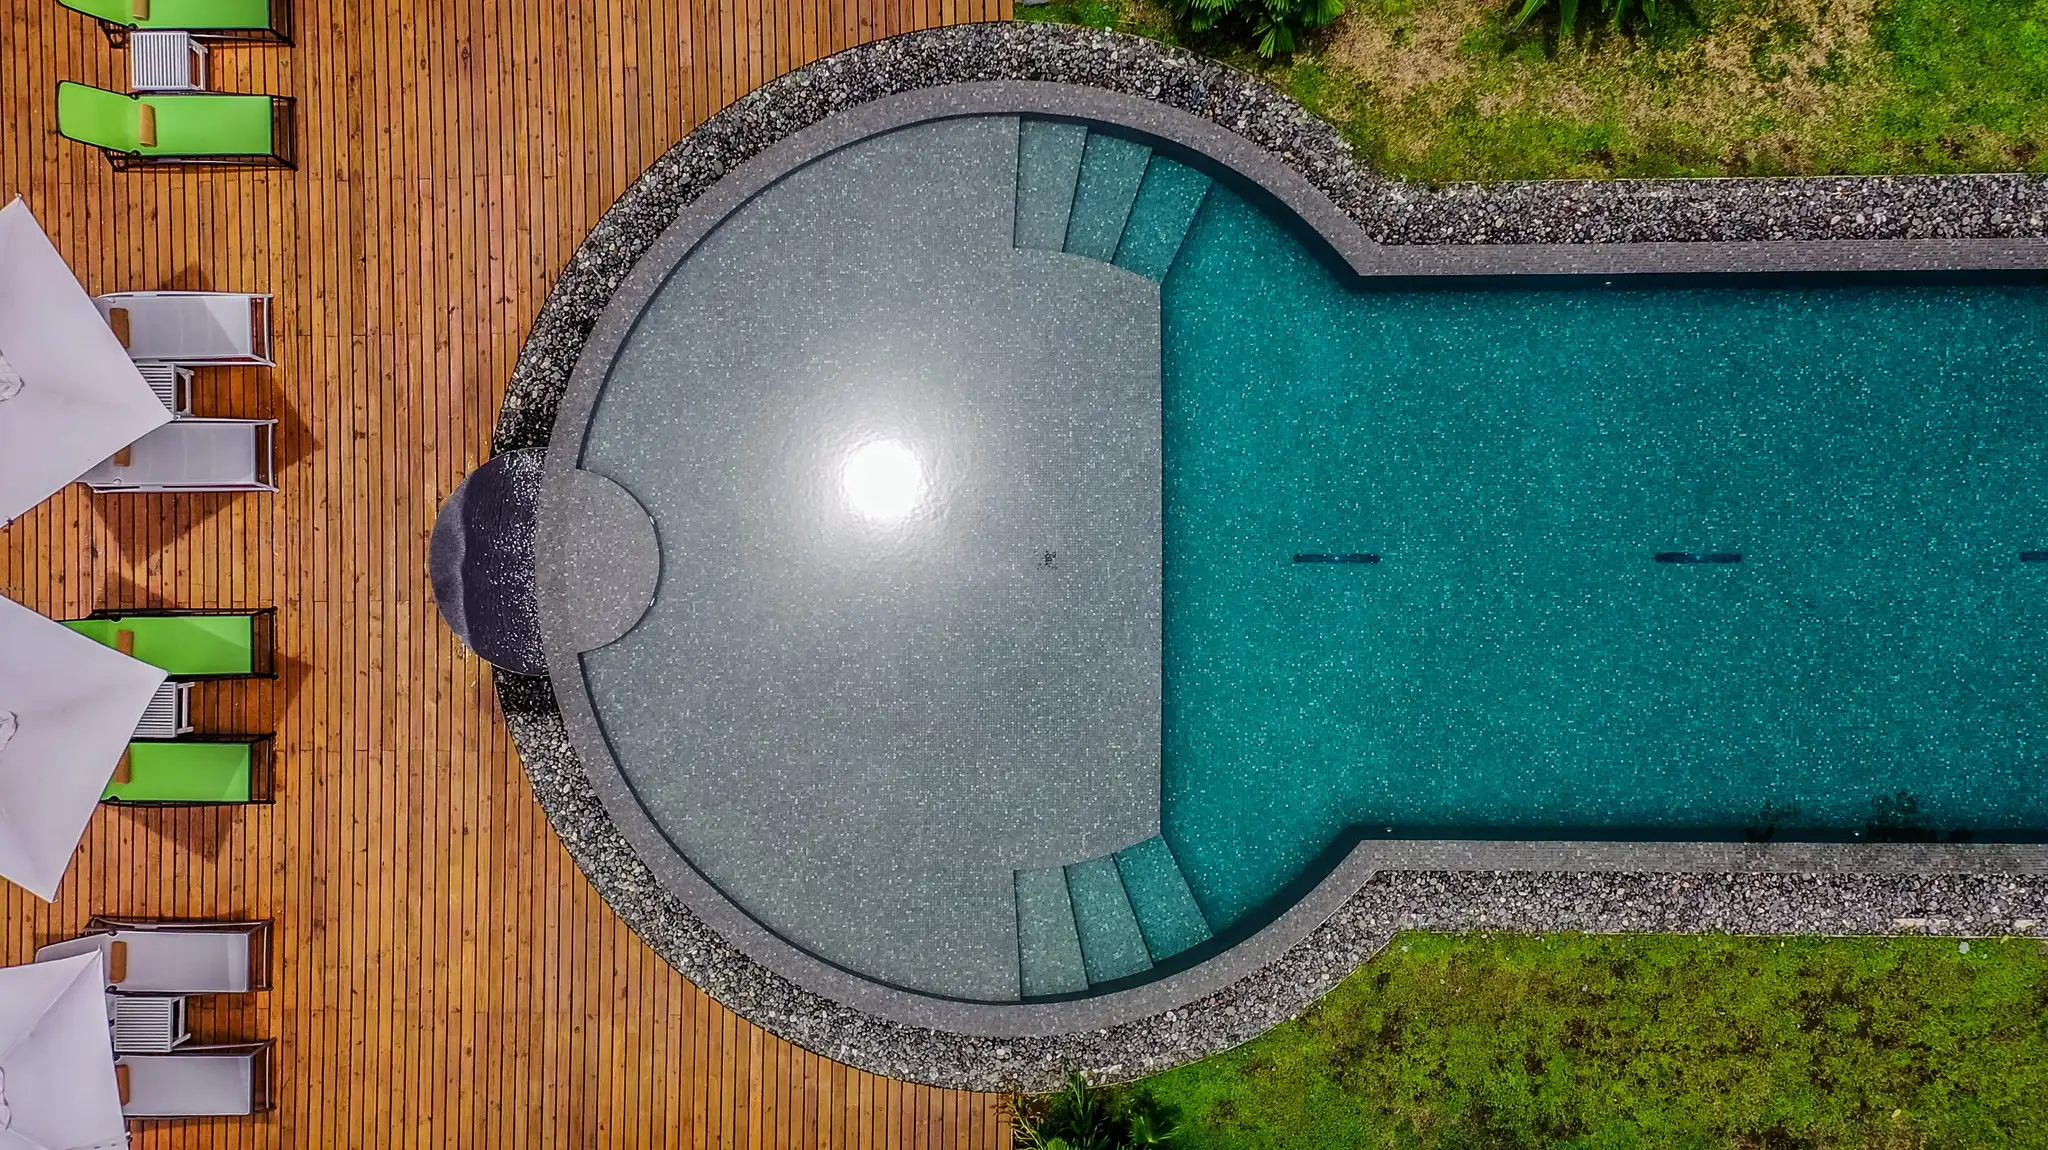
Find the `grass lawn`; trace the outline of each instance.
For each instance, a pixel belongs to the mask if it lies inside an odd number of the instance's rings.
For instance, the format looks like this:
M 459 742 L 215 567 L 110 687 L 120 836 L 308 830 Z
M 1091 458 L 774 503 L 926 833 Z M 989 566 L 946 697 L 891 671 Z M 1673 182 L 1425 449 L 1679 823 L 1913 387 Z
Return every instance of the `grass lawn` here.
M 1403 936 L 1304 1016 L 1237 1050 L 1138 1083 L 1121 1091 L 1118 1103 L 1160 1111 L 1179 1126 L 1178 1150 L 1377 1147 L 1536 1148 L 2048 1147 L 2048 945 L 2034 940 L 1972 941 L 1965 950 L 1954 940 L 1412 934 Z
M 1017 9 L 1021 19 L 1050 19 L 1118 29 L 1183 44 L 1258 73 L 1337 125 L 1377 170 L 1431 182 L 1571 177 L 1906 173 L 2019 170 L 2048 172 L 2048 0 L 1694 0 L 1655 34 L 1614 35 L 1603 25 L 1564 44 L 1546 27 L 1513 28 L 1509 0 L 1346 0 L 1347 12 L 1290 58 L 1266 62 L 1217 38 L 1189 38 L 1155 0 L 1061 0 L 1042 7 Z

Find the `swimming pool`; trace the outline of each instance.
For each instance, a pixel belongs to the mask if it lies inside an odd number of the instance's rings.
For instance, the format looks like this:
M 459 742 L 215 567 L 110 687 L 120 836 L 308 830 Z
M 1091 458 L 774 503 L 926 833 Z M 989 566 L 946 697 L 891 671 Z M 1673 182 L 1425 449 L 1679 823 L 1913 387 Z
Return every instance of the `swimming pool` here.
M 2045 825 L 2038 690 L 2024 653 L 2037 636 L 2042 520 L 2044 288 L 2019 280 L 1362 279 L 1282 200 L 1196 147 L 1074 115 L 953 114 L 838 137 L 709 197 L 634 271 L 587 347 L 555 431 L 539 548 L 550 675 L 577 750 L 636 853 L 716 929 L 832 995 L 855 983 L 924 1000 L 997 1005 L 1115 996 L 1224 956 L 1318 881 L 1357 839 L 2034 840 Z M 659 579 L 643 616 L 587 627 L 607 553 L 574 541 L 640 531 L 659 542 Z

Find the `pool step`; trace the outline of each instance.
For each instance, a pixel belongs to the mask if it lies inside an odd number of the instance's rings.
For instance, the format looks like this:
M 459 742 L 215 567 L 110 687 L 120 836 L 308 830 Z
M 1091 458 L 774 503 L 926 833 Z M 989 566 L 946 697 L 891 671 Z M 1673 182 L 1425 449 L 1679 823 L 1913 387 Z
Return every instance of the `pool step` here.
M 1113 855 L 1067 865 L 1066 878 L 1090 986 L 1141 974 L 1152 966 L 1141 928 Z
M 1115 858 L 1151 958 L 1158 962 L 1206 941 L 1213 933 L 1173 853 L 1163 837 L 1156 836 L 1117 853 Z
M 1152 156 L 1150 147 L 1125 138 L 1091 131 L 1086 142 L 1065 239 L 1065 251 L 1104 262 L 1113 260 Z
M 1019 248 L 1067 252 L 1110 263 L 1156 280 L 1165 279 L 1211 186 L 1211 179 L 1186 165 L 1153 153 L 1147 145 L 1066 122 L 1025 118 L 1019 124 L 1014 243 Z
M 1126 224 L 1113 263 L 1159 282 L 1164 280 L 1212 184 L 1209 178 L 1181 163 L 1154 154 L 1149 163 Z
M 1087 976 L 1078 932 L 1069 896 L 1064 867 L 1054 866 L 1015 872 L 1021 985 L 1025 997 L 1078 993 L 1087 989 Z
M 1025 997 L 1068 995 L 1145 972 L 1155 964 L 1206 941 L 1213 934 L 1167 842 L 1156 836 L 1119 852 L 1067 865 L 1015 871 L 1021 988 Z
M 1015 247 L 1051 251 L 1063 251 L 1088 134 L 1084 125 L 1026 118 L 1020 122 L 1014 241 Z

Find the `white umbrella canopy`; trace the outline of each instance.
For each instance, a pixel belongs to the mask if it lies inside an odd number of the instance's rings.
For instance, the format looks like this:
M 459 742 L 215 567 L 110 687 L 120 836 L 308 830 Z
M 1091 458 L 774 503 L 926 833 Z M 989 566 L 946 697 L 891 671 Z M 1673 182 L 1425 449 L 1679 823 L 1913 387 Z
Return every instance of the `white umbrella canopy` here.
M 24 203 L 19 197 L 0 210 L 0 526 L 11 520 L 171 418 Z
M 116 1150 L 127 1145 L 126 1128 L 117 1084 L 101 956 L 97 951 L 59 960 L 0 969 L 0 1150 Z
M 47 901 L 53 899 L 91 814 L 165 673 L 76 633 L 11 600 L 0 598 L 0 874 Z

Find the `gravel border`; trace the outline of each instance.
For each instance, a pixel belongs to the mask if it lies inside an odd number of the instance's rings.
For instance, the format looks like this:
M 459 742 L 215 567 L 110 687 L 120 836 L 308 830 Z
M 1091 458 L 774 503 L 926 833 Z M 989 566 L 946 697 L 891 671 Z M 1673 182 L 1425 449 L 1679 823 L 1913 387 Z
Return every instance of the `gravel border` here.
M 1734 930 L 1749 933 L 2048 934 L 2048 884 L 2032 851 L 1976 859 L 1977 873 L 1922 874 L 1890 863 L 1890 873 L 1715 873 L 1717 858 L 1748 866 L 1725 850 L 1708 852 L 1684 873 L 1540 870 L 1484 870 L 1485 857 L 1362 849 L 1276 927 L 1299 939 L 1250 972 L 1193 1002 L 1110 1026 L 1052 1035 L 987 1038 L 894 1021 L 817 996 L 745 956 L 682 904 L 632 850 L 609 817 L 571 743 L 548 683 L 500 673 L 499 695 L 538 798 L 580 867 L 610 904 L 665 959 L 743 1017 L 808 1048 L 874 1072 L 938 1085 L 989 1088 L 1047 1087 L 1072 1066 L 1112 1079 L 1147 1073 L 1234 1045 L 1304 1008 L 1402 929 Z M 666 226 L 737 165 L 834 113 L 887 96 L 976 80 L 1052 80 L 1141 98 L 1194 114 L 1263 149 L 1324 195 L 1362 229 L 1366 248 L 1387 244 L 1405 261 L 1484 256 L 1483 246 L 1569 243 L 1599 259 L 1620 250 L 1596 245 L 1698 241 L 2037 240 L 2048 233 L 2048 179 L 2008 176 L 1895 179 L 1571 183 L 1425 189 L 1380 179 L 1356 166 L 1335 131 L 1253 77 L 1150 41 L 1056 25 L 990 23 L 926 32 L 852 49 L 776 81 L 720 113 L 663 156 L 606 213 L 558 280 L 521 353 L 493 441 L 496 451 L 547 446 L 572 370 L 604 307 Z M 2038 243 L 2008 245 L 2027 266 L 2042 266 Z

